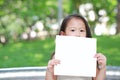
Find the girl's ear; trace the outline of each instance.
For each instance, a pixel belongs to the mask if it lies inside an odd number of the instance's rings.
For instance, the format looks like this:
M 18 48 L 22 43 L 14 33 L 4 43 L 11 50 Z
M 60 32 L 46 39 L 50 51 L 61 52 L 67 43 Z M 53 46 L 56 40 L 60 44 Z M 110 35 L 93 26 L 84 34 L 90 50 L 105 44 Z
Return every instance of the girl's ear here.
M 60 30 L 60 35 L 65 35 L 65 32 L 61 31 Z

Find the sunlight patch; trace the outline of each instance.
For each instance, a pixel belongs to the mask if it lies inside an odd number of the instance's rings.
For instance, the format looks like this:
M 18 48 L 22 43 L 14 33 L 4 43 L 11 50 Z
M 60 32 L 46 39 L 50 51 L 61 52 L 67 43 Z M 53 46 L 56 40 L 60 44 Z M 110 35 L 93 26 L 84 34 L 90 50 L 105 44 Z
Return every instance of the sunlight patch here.
M 39 53 L 36 53 L 35 55 L 35 59 L 36 58 L 40 59 L 43 58 L 43 55 Z
M 49 44 L 48 43 L 44 45 L 45 50 L 46 49 L 49 48 Z

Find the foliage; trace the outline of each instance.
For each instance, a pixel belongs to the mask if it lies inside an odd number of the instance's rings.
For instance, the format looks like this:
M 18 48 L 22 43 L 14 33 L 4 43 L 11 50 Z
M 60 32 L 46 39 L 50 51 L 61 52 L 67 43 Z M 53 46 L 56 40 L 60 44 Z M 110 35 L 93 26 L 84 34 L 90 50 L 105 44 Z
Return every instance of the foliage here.
M 47 0 L 30 0 L 32 1 L 26 0 L 1 0 L 0 3 L 0 10 L 1 8 L 0 15 L 0 36 L 5 36 L 6 32 L 9 37 L 7 38 L 12 37 L 13 40 L 14 37 L 19 38 L 19 37 L 23 32 L 27 32 L 28 28 L 31 29 L 31 28 L 36 22 L 40 20 L 44 22 L 44 24 L 47 18 L 53 19 L 57 17 L 57 1 L 55 0 L 51 1 Z M 46 30 L 46 25 L 45 28 Z
M 58 0 L 24 0 L 0 0 L 0 31 L 0 35 L 7 37 L 8 40 L 9 38 L 16 41 L 16 39 L 19 39 L 20 35 L 25 32 L 30 33 L 26 30 L 30 29 L 31 31 L 31 27 L 38 21 L 42 21 L 44 24 L 45 25 L 44 28 L 46 30 L 49 32 L 50 29 L 48 29 L 48 26 L 51 24 L 47 25 L 49 22 L 50 20 L 51 22 L 54 21 L 54 23 L 57 23 L 58 9 Z M 62 9 L 63 7 L 63 17 L 69 14 L 75 13 L 79 13 L 79 5 L 88 3 L 92 3 L 94 8 L 95 14 L 96 12 L 96 17 L 97 17 L 95 21 L 93 22 L 88 22 L 92 25 L 90 26 L 95 26 L 95 24 L 98 20 L 99 22 L 100 15 L 98 14 L 100 9 L 105 9 L 107 13 L 107 16 L 109 16 L 109 24 L 113 24 L 115 22 L 116 18 L 116 14 L 115 10 L 116 10 L 117 1 L 115 0 L 81 0 L 62 0 L 63 2 Z M 48 18 L 49 20 L 48 22 Z
M 71 5 L 75 8 L 71 8 L 73 9 L 74 12 L 74 10 L 77 11 L 78 14 L 79 5 L 88 3 L 92 3 L 95 13 L 96 17 L 96 19 L 92 24 L 90 21 L 91 25 L 92 25 L 99 21 L 99 17 L 100 19 L 101 15 L 99 15 L 99 13 L 100 10 L 105 10 L 107 14 L 105 15 L 109 17 L 109 21 L 108 24 L 112 24 L 116 22 L 116 18 L 117 10 L 116 12 L 117 6 L 117 0 L 72 0 L 73 4 Z
M 55 46 L 54 45 L 54 38 L 48 38 L 44 40 L 42 40 L 36 39 L 38 40 L 24 41 L 18 42 L 14 44 L 9 44 L 2 47 L 1 45 L 0 48 L 0 61 L 1 65 L 0 66 L 1 68 L 12 67 L 18 67 L 35 66 L 46 66 L 48 61 L 50 58 L 50 56 L 54 50 Z M 119 59 L 120 53 L 119 55 L 120 50 L 119 47 L 120 49 L 119 40 L 120 36 L 119 35 L 117 36 L 95 36 L 93 37 L 97 38 L 97 43 L 98 41 L 97 45 L 98 49 L 97 51 L 103 53 L 107 58 L 107 65 L 112 66 L 120 66 L 119 61 L 120 63 L 120 57 Z

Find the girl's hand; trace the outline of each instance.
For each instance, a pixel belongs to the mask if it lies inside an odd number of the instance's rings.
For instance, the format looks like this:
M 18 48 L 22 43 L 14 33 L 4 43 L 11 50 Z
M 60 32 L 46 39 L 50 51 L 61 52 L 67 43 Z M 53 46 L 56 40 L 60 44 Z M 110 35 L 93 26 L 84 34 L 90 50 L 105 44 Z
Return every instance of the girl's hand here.
M 60 60 L 54 59 L 50 59 L 52 60 L 49 60 L 48 64 L 48 68 L 54 67 L 54 65 L 60 64 Z
M 103 54 L 99 53 L 98 52 L 95 56 L 97 59 L 98 64 L 100 68 L 101 69 L 106 68 L 106 58 Z
M 60 60 L 54 59 L 50 59 L 52 60 L 49 60 L 47 68 L 50 72 L 54 72 L 54 66 L 58 64 L 60 64 Z

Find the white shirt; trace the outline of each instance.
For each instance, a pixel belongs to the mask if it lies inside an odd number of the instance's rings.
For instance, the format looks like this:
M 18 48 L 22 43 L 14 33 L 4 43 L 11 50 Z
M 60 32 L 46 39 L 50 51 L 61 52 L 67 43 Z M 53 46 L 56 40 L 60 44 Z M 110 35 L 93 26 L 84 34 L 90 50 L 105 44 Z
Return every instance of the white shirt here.
M 57 80 L 92 80 L 92 78 L 90 77 L 84 77 L 72 76 L 57 76 Z

